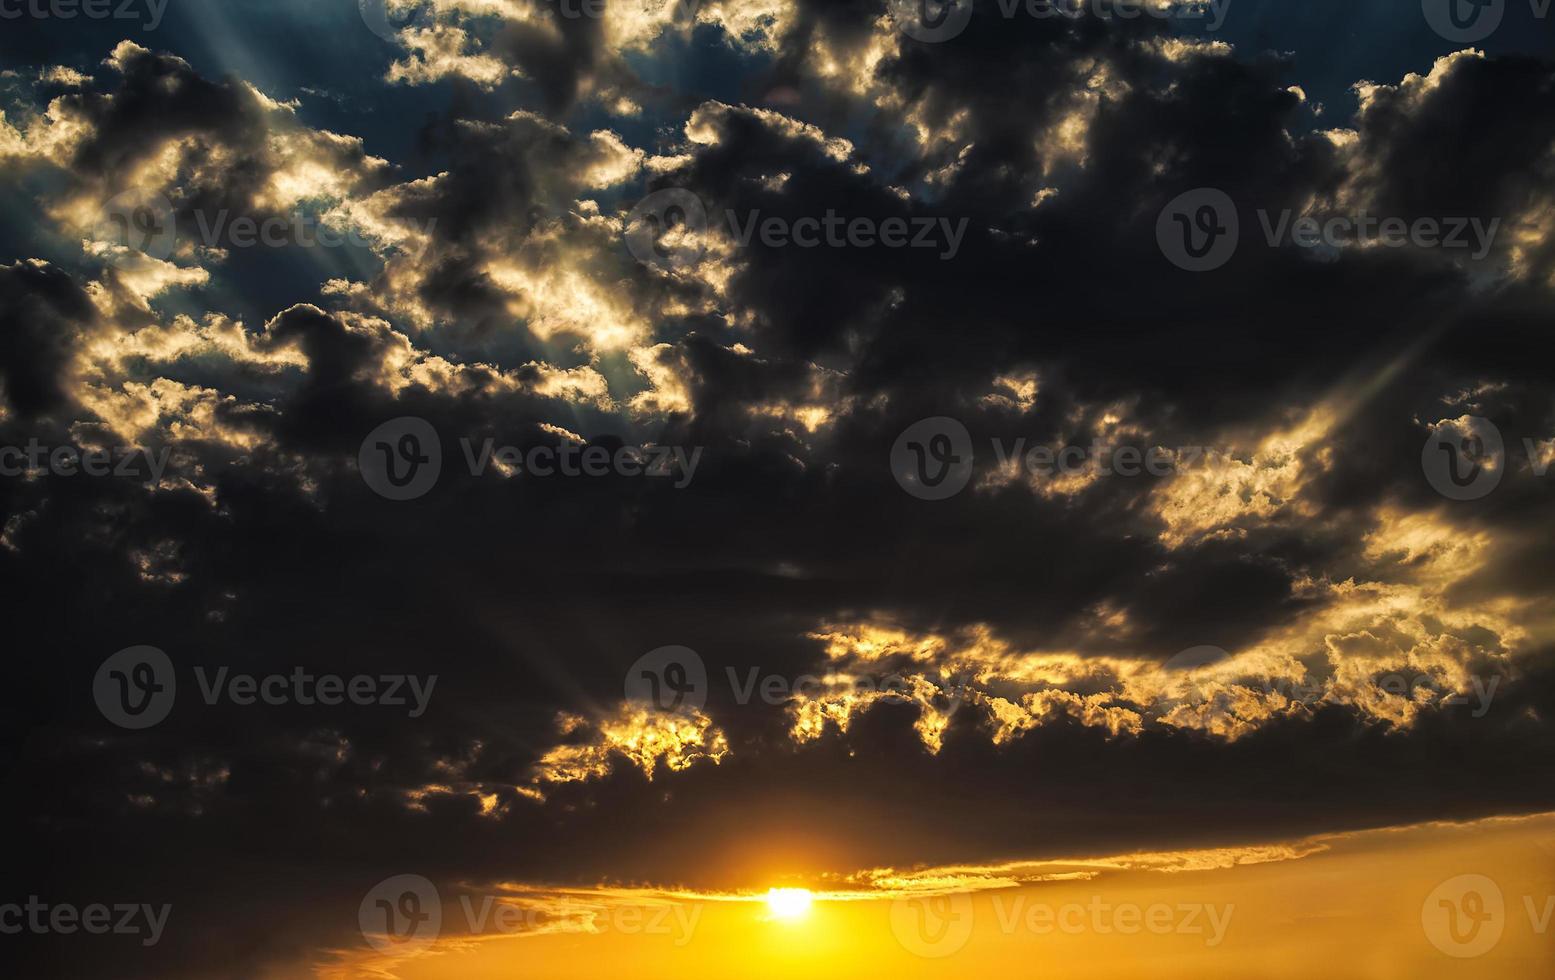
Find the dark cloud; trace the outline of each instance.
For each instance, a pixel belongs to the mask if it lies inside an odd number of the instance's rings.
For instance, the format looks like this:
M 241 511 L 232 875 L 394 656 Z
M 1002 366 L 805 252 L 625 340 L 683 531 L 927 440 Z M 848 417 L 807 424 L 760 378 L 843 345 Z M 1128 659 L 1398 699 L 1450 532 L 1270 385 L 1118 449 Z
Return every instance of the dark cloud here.
M 5 311 L 0 316 L 0 373 L 8 406 L 22 417 L 33 417 L 63 406 L 69 400 L 63 376 L 74 345 L 96 320 L 95 311 L 77 282 L 60 270 L 39 264 L 18 261 L 0 270 L 0 303 Z
M 0 272 L 0 445 L 116 446 L 170 455 L 160 480 L 39 472 L 0 479 L 0 579 L 18 617 L 4 696 L 11 881 L 77 901 L 172 901 L 174 927 L 153 951 L 31 938 L 17 951 L 28 975 L 297 976 L 325 950 L 356 945 L 356 902 L 382 877 L 416 870 L 440 881 L 748 885 L 760 839 L 808 873 L 1258 842 L 1321 831 L 1549 809 L 1551 780 L 1547 493 L 1524 453 L 1555 437 L 1542 335 L 1550 301 L 1550 62 L 1463 54 L 1360 91 L 1354 119 L 1317 118 L 1299 91 L 1300 59 L 1218 47 L 1141 22 L 978 17 L 960 39 L 924 45 L 880 28 L 881 4 L 798 4 L 763 43 L 736 44 L 703 24 L 769 105 L 707 101 L 640 46 L 624 54 L 605 20 L 501 27 L 472 48 L 526 72 L 511 105 L 465 78 L 445 115 L 413 118 L 421 151 L 385 162 L 243 84 L 135 46 L 53 107 L 8 104 L 0 158 L 40 189 L 27 206 L 63 245 L 55 263 L 15 254 Z M 94 247 L 74 214 L 137 175 L 172 200 L 180 227 L 215 208 L 262 216 L 302 201 L 372 233 L 362 268 L 332 255 L 283 280 L 251 256 L 179 248 L 164 263 Z M 729 752 L 649 776 L 608 734 L 634 660 L 669 643 L 696 649 L 714 681 L 702 718 Z M 936 709 L 906 696 L 859 705 L 802 739 L 792 704 L 737 703 L 726 672 L 797 676 L 869 665 L 849 637 L 867 632 L 891 670 L 981 674 L 932 746 L 918 727 Z M 1332 215 L 1364 207 L 1379 215 L 1500 218 L 1502 231 L 1483 260 L 1431 249 L 1267 247 L 1257 212 Z M 245 673 L 438 674 L 424 716 L 373 705 L 205 705 L 195 668 Z M 471 476 L 466 461 L 485 439 L 521 449 L 658 444 L 701 450 L 695 479 Z M 798 220 L 827 212 L 873 219 L 966 221 L 958 250 L 732 246 L 721 215 Z M 1434 424 L 1464 415 L 1495 419 L 1511 459 L 1496 493 L 1450 505 L 1421 474 L 1421 448 Z M 1169 264 L 1154 239 L 1161 207 L 1194 187 L 1221 188 L 1239 207 L 1242 243 L 1226 267 L 1195 276 Z M 978 454 L 975 485 L 938 503 L 903 493 L 886 465 L 899 432 L 941 414 L 963 421 Z M 111 725 L 90 696 L 99 663 L 136 643 L 164 649 L 180 672 L 176 710 L 140 733 Z M 689 189 L 714 216 L 704 254 L 674 273 L 635 261 L 620 232 L 638 193 Z M 427 495 L 399 503 L 370 491 L 357 467 L 366 434 L 404 415 L 424 419 L 441 438 L 443 474 Z M 1102 442 L 1203 452 L 1168 475 L 1033 477 L 997 465 L 993 445 L 1058 448 Z M 1201 644 L 1245 657 L 1243 700 L 1204 698 L 1166 720 L 1154 666 Z M 1378 699 L 1372 675 L 1409 668 L 1452 682 L 1497 677 L 1493 704 L 1421 706 Z M 1296 706 L 1265 696 L 1298 663 L 1334 697 Z M 573 782 L 543 777 L 566 749 L 600 764 Z M 620 95 L 645 102 L 637 121 L 599 107 Z

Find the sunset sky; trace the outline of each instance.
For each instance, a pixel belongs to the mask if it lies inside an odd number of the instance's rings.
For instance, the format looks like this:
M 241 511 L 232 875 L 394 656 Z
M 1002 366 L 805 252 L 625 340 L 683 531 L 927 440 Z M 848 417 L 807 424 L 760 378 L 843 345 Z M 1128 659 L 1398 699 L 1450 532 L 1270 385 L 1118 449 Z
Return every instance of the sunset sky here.
M 7 843 L 0 886 L 0 960 L 15 977 L 475 980 L 479 978 L 976 977 L 1406 980 L 1549 978 L 1555 953 L 1555 369 L 1545 337 L 1555 323 L 1555 24 L 1536 2 L 1447 0 L 1112 0 L 1078 8 L 1004 0 L 247 0 L 15 0 L 0 9 L 0 573 L 13 616 L 0 712 Z

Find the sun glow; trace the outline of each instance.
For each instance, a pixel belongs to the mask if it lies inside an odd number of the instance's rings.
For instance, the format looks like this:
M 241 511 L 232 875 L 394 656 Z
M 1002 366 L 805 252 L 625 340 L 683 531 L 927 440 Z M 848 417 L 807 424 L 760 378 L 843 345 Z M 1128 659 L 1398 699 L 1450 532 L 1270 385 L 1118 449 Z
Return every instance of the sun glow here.
M 796 921 L 807 916 L 811 907 L 813 896 L 809 890 L 801 888 L 771 888 L 768 893 L 766 899 L 770 916 L 774 919 L 784 921 Z

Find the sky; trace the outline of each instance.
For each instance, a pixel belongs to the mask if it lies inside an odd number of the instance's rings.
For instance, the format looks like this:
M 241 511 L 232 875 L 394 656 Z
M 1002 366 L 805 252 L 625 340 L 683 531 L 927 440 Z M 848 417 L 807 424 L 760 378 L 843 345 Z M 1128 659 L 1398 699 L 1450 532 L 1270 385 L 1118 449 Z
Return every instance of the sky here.
M 0 873 L 0 956 L 26 977 L 262 978 L 1039 976 L 1370 980 L 1549 976 L 1555 891 L 1555 537 L 1550 519 L 1555 432 L 1548 333 L 1555 276 L 1555 36 L 1540 0 L 1331 2 L 768 0 L 2 0 L 0 42 L 0 578 L 13 615 L 0 711 L 7 842 Z

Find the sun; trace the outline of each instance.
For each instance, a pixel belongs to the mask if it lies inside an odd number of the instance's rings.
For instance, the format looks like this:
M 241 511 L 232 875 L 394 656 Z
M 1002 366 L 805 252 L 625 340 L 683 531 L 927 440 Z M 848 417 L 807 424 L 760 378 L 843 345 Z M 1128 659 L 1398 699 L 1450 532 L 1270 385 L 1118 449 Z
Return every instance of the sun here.
M 767 894 L 766 901 L 771 918 L 783 921 L 796 921 L 808 916 L 814 895 L 806 888 L 771 888 Z

